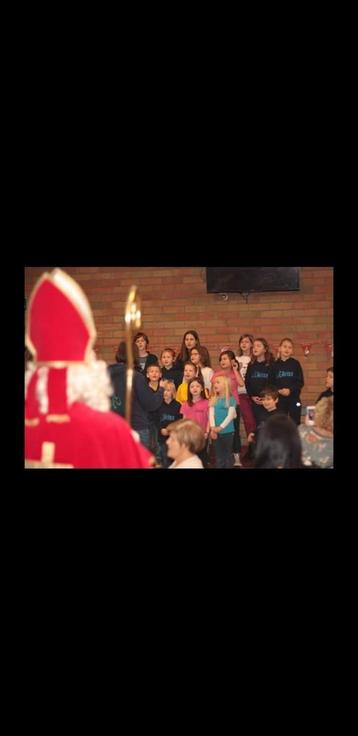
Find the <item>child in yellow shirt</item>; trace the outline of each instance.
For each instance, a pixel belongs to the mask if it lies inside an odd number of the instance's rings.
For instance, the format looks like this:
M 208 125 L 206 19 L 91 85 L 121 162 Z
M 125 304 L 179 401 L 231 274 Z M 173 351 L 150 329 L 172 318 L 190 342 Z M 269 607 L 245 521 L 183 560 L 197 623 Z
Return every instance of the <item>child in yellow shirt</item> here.
M 187 361 L 184 365 L 184 369 L 183 382 L 179 386 L 177 390 L 176 396 L 176 400 L 182 404 L 188 399 L 188 383 L 192 378 L 196 377 L 196 367 L 191 361 Z

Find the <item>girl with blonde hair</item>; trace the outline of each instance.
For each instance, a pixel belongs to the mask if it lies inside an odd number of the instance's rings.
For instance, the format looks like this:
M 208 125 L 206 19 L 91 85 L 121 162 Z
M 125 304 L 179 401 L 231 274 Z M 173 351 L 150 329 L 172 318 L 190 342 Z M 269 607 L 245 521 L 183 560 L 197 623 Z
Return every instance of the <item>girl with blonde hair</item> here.
M 229 379 L 225 376 L 218 376 L 213 379 L 213 394 L 209 403 L 209 421 L 211 430 L 210 435 L 214 443 L 216 463 L 216 467 L 221 468 L 231 468 L 233 464 L 232 449 L 235 429 L 234 424 L 234 420 L 236 417 L 236 401 L 231 392 Z
M 298 429 L 301 440 L 302 448 L 302 457 L 304 465 L 322 468 L 333 468 L 333 422 L 334 418 L 333 401 L 333 397 L 323 397 L 315 406 L 315 417 L 313 426 L 308 426 L 302 423 Z

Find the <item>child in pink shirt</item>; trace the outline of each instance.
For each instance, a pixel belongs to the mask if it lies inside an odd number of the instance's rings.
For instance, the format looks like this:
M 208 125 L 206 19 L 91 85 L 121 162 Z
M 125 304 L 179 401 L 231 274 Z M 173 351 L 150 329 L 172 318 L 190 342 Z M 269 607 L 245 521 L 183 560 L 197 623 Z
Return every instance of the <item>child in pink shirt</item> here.
M 240 403 L 238 391 L 238 386 L 244 386 L 245 384 L 237 367 L 237 363 L 233 351 L 229 350 L 223 350 L 220 354 L 219 358 L 220 368 L 216 369 L 211 379 L 212 384 L 216 377 L 222 375 L 226 376 L 229 380 L 230 384 L 231 392 L 235 399 L 238 407 Z
M 203 381 L 202 379 L 194 377 L 188 382 L 188 399 L 182 405 L 180 411 L 184 418 L 189 419 L 195 422 L 200 426 L 204 433 L 205 439 L 205 445 L 203 450 L 198 455 L 203 463 L 204 467 L 208 466 L 207 444 L 209 433 L 209 403 L 205 396 L 205 391 Z

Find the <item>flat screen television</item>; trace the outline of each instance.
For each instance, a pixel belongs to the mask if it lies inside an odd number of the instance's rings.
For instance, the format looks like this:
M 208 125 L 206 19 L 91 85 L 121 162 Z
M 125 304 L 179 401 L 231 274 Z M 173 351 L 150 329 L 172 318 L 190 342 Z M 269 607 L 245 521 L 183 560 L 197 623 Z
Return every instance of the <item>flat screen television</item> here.
M 299 267 L 245 267 L 241 268 L 217 267 L 211 267 L 206 269 L 206 273 L 207 293 L 243 293 L 269 291 L 294 291 L 299 290 Z

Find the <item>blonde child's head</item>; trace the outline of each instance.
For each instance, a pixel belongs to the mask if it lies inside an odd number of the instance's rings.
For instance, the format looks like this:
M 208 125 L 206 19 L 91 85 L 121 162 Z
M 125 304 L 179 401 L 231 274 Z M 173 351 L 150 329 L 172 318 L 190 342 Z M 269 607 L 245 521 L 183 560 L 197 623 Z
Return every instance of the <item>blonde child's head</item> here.
M 229 405 L 229 400 L 232 395 L 230 383 L 229 379 L 225 376 L 216 376 L 212 383 L 212 393 L 210 401 L 210 405 L 213 407 L 220 398 L 225 398 L 225 406 L 228 407 Z
M 164 387 L 163 396 L 165 401 L 168 401 L 168 403 L 175 399 L 176 395 L 176 389 L 175 384 L 173 381 L 167 380 L 163 382 L 163 389 Z
M 153 364 L 148 366 L 146 374 L 147 375 L 147 379 L 151 382 L 157 382 L 160 380 L 161 376 L 161 370 L 159 365 L 157 364 Z

